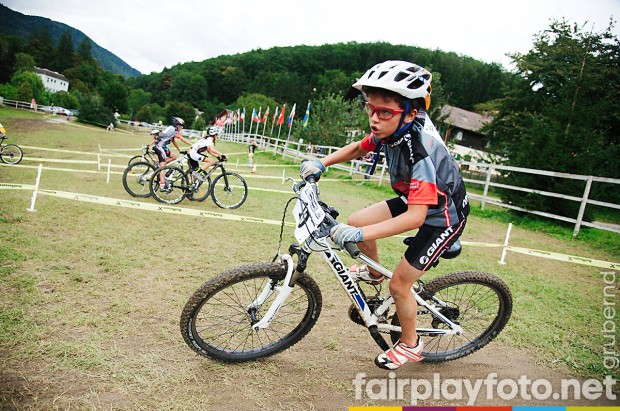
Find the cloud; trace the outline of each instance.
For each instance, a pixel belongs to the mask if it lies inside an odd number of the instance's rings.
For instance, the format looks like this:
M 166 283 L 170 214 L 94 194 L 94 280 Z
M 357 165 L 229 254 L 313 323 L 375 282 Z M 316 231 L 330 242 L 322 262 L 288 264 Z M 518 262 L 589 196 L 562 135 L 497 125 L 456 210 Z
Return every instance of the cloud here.
M 616 0 L 598 0 L 585 6 L 582 0 L 522 0 L 518 1 L 472 0 L 465 2 L 457 0 L 437 0 L 427 3 L 404 0 L 378 1 L 361 0 L 353 1 L 319 0 L 312 2 L 282 2 L 278 0 L 222 2 L 181 0 L 112 0 L 93 2 L 74 0 L 2 0 L 6 6 L 21 13 L 46 17 L 75 27 L 143 73 L 158 72 L 179 63 L 280 46 L 332 44 L 351 41 L 362 42 L 382 41 L 454 52 L 488 62 L 498 62 L 508 67 L 507 53 L 526 52 L 532 47 L 534 35 L 549 27 L 551 19 L 566 19 L 581 24 L 588 20 L 597 32 L 607 28 L 610 16 L 620 16 L 620 3 Z

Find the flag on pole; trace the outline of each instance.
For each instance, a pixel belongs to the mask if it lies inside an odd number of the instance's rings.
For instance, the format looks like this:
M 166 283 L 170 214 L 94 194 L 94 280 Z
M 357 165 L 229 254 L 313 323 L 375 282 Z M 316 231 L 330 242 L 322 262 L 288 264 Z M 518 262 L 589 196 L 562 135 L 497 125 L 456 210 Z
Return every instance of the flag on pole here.
M 284 104 L 281 112 L 277 122 L 277 125 L 282 125 L 284 122 L 284 117 L 286 108 L 286 104 Z
M 254 117 L 254 121 L 257 123 L 260 123 L 261 121 L 261 115 L 262 107 L 259 107 L 259 111 L 255 118 Z
M 302 123 L 303 128 L 307 128 L 309 118 L 311 103 L 309 100 L 308 105 Z
M 275 123 L 276 119 L 278 116 L 279 111 L 279 107 L 276 107 L 276 109 L 273 116 L 272 123 L 272 127 Z
M 295 115 L 296 107 L 296 103 L 295 103 L 288 118 L 287 122 L 287 126 L 290 127 L 292 126 L 293 119 Z
M 269 106 L 268 107 L 265 112 L 264 114 L 263 121 L 266 124 L 268 117 L 270 109 Z
M 242 114 L 241 112 L 239 118 L 242 123 L 245 119 L 245 108 L 244 107 Z
M 251 122 L 252 121 L 256 122 L 257 115 L 254 107 L 253 109 L 251 118 Z

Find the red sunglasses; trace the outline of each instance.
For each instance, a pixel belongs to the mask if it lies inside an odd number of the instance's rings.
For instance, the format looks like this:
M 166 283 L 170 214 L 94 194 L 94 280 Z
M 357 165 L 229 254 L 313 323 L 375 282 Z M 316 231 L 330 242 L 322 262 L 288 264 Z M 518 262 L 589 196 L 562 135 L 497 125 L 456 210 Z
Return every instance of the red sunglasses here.
M 380 120 L 389 120 L 393 118 L 397 114 L 403 113 L 405 111 L 402 109 L 392 109 L 384 107 L 375 107 L 369 103 L 366 103 L 366 111 L 369 117 L 376 113 Z

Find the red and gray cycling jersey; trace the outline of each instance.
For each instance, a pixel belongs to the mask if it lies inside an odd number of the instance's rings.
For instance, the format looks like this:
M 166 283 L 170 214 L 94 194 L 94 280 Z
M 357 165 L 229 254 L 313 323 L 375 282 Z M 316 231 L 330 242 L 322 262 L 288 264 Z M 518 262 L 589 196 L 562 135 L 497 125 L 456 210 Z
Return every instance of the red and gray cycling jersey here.
M 164 149 L 172 142 L 177 135 L 178 134 L 176 128 L 173 126 L 168 126 L 167 128 L 162 131 L 158 137 L 156 142 L 156 146 L 157 146 Z
M 391 137 L 389 142 L 382 144 L 389 170 L 392 188 L 408 205 L 419 204 L 430 206 L 424 224 L 437 227 L 446 227 L 455 225 L 466 219 L 469 213 L 469 207 L 467 195 L 464 184 L 457 165 L 443 142 L 431 120 L 422 112 L 411 124 L 410 128 L 399 138 Z M 371 151 L 382 141 L 370 133 L 361 141 L 361 145 L 364 150 Z

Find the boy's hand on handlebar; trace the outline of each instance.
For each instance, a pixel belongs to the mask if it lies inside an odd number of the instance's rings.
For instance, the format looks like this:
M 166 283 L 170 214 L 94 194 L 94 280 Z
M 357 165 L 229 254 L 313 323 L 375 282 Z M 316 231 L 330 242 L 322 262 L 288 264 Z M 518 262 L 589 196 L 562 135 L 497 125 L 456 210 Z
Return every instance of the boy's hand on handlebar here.
M 228 159 L 228 157 L 224 154 L 221 155 L 217 157 L 218 161 L 227 161 Z
M 325 171 L 325 167 L 319 159 L 311 161 L 306 161 L 302 162 L 300 169 L 300 175 L 304 181 L 310 177 L 314 177 L 317 182 L 320 178 L 321 174 Z
M 363 242 L 364 240 L 362 229 L 358 227 L 354 227 L 343 223 L 339 223 L 330 230 L 330 237 L 338 246 L 343 247 L 345 243 L 353 242 L 354 243 Z

